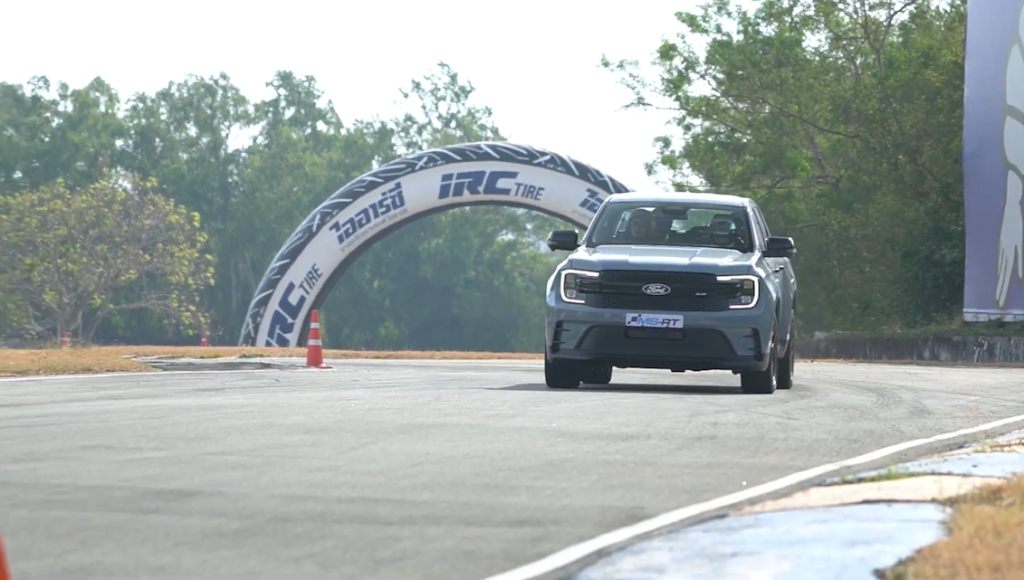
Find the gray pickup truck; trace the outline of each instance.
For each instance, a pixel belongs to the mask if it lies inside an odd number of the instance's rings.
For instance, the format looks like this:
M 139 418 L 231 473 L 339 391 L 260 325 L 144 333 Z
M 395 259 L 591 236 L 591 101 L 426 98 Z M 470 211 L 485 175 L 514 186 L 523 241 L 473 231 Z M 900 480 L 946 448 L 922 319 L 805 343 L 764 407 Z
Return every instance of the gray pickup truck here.
M 758 205 L 751 199 L 728 195 L 681 193 L 627 193 L 608 196 L 580 241 L 576 231 L 555 231 L 549 235 L 548 248 L 571 252 L 550 277 L 547 287 L 545 379 L 549 388 L 576 388 L 581 384 L 609 384 L 613 367 L 663 369 L 674 371 L 728 370 L 740 375 L 743 392 L 765 394 L 792 387 L 794 360 L 793 346 L 797 285 L 790 258 L 796 252 L 792 238 L 772 236 Z

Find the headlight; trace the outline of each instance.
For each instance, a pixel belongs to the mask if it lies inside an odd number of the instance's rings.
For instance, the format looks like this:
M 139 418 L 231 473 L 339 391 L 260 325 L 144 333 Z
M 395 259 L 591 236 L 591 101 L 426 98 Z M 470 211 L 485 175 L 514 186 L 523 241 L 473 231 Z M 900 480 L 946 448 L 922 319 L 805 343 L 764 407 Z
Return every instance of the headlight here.
M 595 278 L 599 276 L 598 272 L 582 270 L 567 269 L 561 272 L 560 277 L 560 295 L 563 301 L 571 303 L 584 304 L 586 299 L 578 289 L 578 281 L 582 278 Z
M 759 278 L 751 275 L 737 275 L 735 276 L 720 276 L 716 279 L 720 282 L 732 282 L 736 283 L 736 290 L 735 294 L 730 293 L 729 304 L 729 309 L 746 309 L 754 307 L 757 303 L 760 289 Z

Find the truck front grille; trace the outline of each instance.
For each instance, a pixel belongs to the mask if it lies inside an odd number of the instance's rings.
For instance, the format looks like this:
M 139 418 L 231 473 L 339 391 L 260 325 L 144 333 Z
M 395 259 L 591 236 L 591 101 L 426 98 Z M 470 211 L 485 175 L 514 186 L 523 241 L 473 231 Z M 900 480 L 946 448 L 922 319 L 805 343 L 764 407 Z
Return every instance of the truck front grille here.
M 739 282 L 719 282 L 714 274 L 647 271 L 603 271 L 598 278 L 578 279 L 577 289 L 584 294 L 587 305 L 596 308 L 623 309 L 647 311 L 699 312 L 724 311 L 729 309 L 729 299 L 739 293 Z M 643 292 L 643 288 L 649 284 L 664 284 L 672 290 L 666 295 L 650 295 Z

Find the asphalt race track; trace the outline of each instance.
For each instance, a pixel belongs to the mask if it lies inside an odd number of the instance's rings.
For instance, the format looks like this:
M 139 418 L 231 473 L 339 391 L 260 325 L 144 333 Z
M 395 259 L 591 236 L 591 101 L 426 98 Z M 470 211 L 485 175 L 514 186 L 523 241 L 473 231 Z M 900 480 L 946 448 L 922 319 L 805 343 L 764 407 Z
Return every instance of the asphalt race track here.
M 882 447 L 1024 413 L 1020 370 L 798 363 L 796 387 L 767 396 L 742 395 L 732 374 L 616 371 L 613 386 L 565 392 L 546 390 L 539 362 L 334 361 L 336 372 L 280 371 L 196 373 L 0 382 L 0 526 L 14 578 L 413 578 L 478 579 L 523 565 L 570 545 L 675 508 L 710 499 L 822 464 L 852 457 Z

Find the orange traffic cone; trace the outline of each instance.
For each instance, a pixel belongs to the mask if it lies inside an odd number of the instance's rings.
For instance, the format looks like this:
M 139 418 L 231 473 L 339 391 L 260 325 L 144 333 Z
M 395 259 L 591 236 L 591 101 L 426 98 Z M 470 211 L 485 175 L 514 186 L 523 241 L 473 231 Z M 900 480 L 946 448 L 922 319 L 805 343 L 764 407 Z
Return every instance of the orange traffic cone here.
M 0 536 L 0 580 L 12 580 L 6 557 L 2 539 L 2 536 Z
M 201 333 L 201 337 L 200 346 L 202 347 L 206 347 L 208 346 L 207 333 L 204 329 Z
M 322 344 L 317 310 L 313 310 L 311 314 L 311 319 L 308 343 L 307 346 L 307 359 L 306 366 L 308 367 L 325 369 L 332 368 L 324 364 Z
M 69 347 L 70 343 L 70 340 L 67 331 L 63 331 L 65 332 L 62 332 L 61 341 L 61 347 L 65 349 Z

